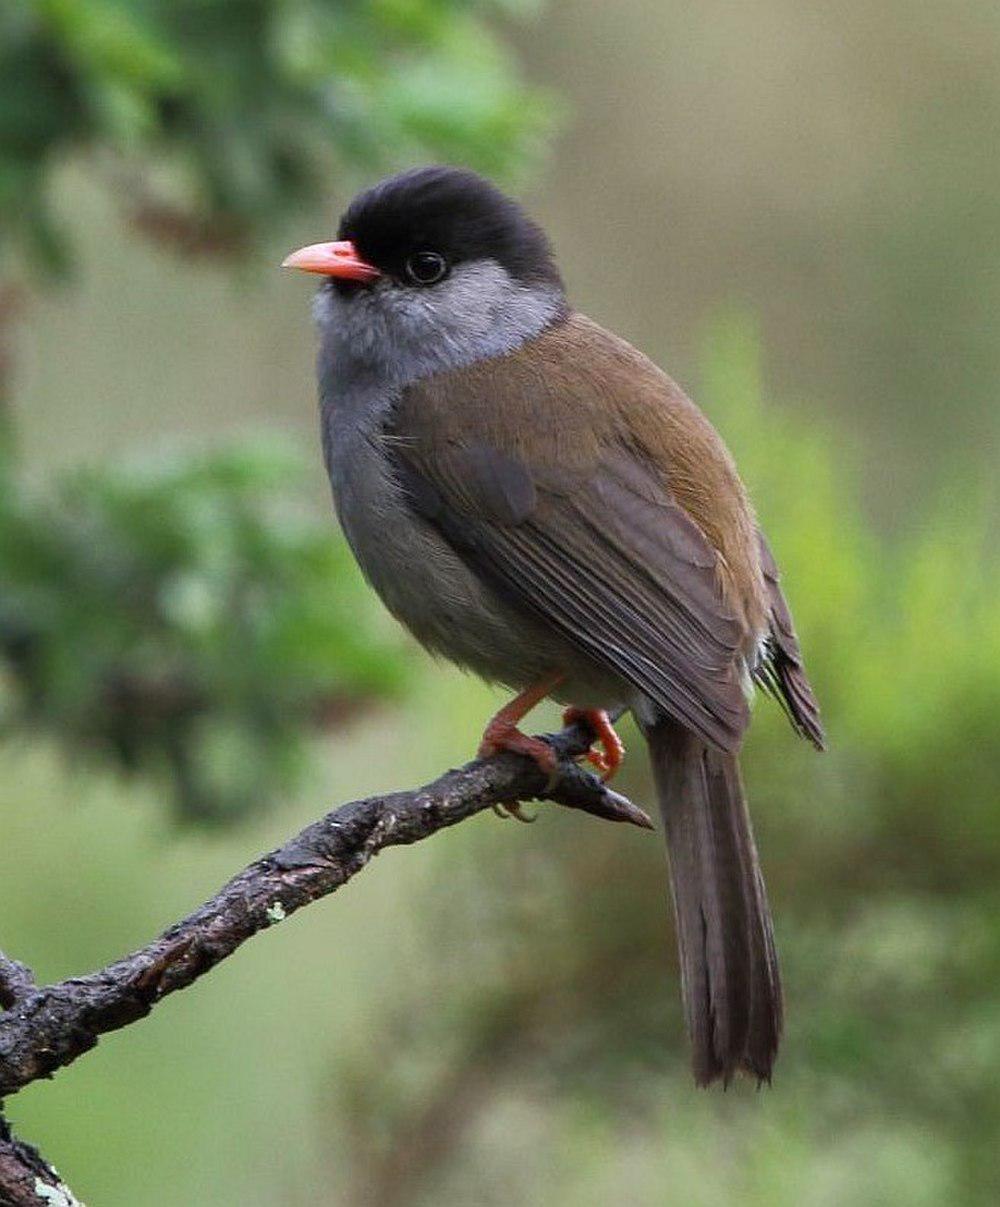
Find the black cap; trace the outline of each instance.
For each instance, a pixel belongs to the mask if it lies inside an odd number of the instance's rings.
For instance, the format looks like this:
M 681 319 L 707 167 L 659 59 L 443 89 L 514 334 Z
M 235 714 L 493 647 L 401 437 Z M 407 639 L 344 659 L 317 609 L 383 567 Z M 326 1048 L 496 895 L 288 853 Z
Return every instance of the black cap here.
M 384 272 L 402 279 L 407 258 L 421 252 L 434 252 L 444 257 L 449 266 L 487 258 L 499 262 L 514 278 L 526 284 L 548 284 L 562 289 L 562 282 L 546 235 L 515 201 L 503 194 L 495 185 L 470 170 L 444 166 L 430 166 L 410 170 L 384 180 L 356 197 L 341 219 L 337 237 L 353 242 L 361 257 Z

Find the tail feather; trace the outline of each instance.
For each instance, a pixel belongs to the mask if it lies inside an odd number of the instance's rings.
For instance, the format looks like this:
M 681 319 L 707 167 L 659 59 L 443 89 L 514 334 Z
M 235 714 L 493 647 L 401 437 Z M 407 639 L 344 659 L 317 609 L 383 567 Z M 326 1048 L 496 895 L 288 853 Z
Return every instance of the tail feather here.
M 662 719 L 645 728 L 667 840 L 677 929 L 685 1016 L 691 1040 L 694 1077 L 700 1086 L 720 1078 L 726 1083 L 742 1068 L 761 1080 L 769 1080 L 782 1028 L 782 995 L 770 915 L 736 757 L 715 751 L 673 721 Z

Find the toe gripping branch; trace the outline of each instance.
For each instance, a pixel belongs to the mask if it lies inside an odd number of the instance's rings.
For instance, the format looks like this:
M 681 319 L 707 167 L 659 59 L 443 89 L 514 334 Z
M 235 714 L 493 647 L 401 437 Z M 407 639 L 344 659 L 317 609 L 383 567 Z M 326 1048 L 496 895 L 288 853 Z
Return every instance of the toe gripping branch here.
M 512 750 L 508 747 L 496 757 L 501 758 L 522 757 L 529 761 L 525 789 L 503 805 L 507 812 L 523 821 L 534 819 L 521 813 L 520 801 L 527 799 L 548 800 L 611 821 L 631 824 L 644 829 L 656 829 L 648 815 L 626 797 L 609 788 L 604 781 L 579 765 L 576 760 L 588 756 L 594 741 L 594 727 L 589 718 L 575 720 L 559 733 L 542 735 L 528 739 L 532 744 L 531 750 Z M 537 758 L 535 744 L 546 747 L 547 755 L 544 761 Z M 622 709 L 607 718 L 610 724 L 620 716 Z M 482 751 L 480 757 L 494 757 L 492 751 Z
M 625 751 L 625 747 L 614 727 L 613 722 L 607 711 L 600 709 L 583 709 L 571 707 L 563 711 L 563 721 L 567 726 L 581 721 L 590 728 L 594 739 L 603 749 L 598 750 L 591 747 L 586 753 L 585 758 L 597 769 L 605 783 L 613 777 L 623 762 Z

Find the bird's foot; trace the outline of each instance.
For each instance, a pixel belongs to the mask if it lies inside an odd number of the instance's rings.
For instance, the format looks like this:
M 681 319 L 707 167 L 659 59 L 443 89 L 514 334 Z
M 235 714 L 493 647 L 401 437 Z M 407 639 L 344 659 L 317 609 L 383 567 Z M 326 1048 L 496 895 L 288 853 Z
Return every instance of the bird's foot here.
M 555 672 L 540 680 L 514 698 L 491 719 L 484 732 L 478 751 L 478 758 L 487 758 L 503 751 L 508 751 L 531 758 L 546 776 L 550 786 L 554 780 L 558 763 L 556 753 L 548 743 L 540 739 L 526 735 L 518 729 L 518 724 L 526 714 L 538 704 L 564 677 L 561 673 Z M 514 816 L 518 815 L 517 811 L 511 810 Z
M 487 727 L 478 751 L 478 757 L 486 758 L 505 750 L 530 757 L 547 778 L 547 787 L 551 787 L 555 780 L 558 760 L 554 750 L 546 741 L 525 735 L 510 722 L 494 718 Z M 524 813 L 522 802 L 515 801 L 505 805 L 495 804 L 492 809 L 499 818 L 513 817 L 520 822 L 530 823 L 536 819 L 536 815 Z
M 563 711 L 563 723 L 568 725 L 578 722 L 584 723 L 592 730 L 595 740 L 603 749 L 599 750 L 592 748 L 588 751 L 586 757 L 606 782 L 614 776 L 623 761 L 625 748 L 606 711 L 599 709 L 583 709 L 571 707 Z
M 515 724 L 498 714 L 487 726 L 478 750 L 478 758 L 488 758 L 505 750 L 531 758 L 547 777 L 551 777 L 557 769 L 558 759 L 552 747 L 546 741 L 522 733 Z

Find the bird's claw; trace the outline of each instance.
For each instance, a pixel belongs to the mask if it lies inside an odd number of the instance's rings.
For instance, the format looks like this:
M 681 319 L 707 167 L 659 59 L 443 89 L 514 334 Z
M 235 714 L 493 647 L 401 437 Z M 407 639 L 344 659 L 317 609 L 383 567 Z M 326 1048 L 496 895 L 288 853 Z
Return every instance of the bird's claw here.
M 537 814 L 525 814 L 522 802 L 515 801 L 505 805 L 497 803 L 492 806 L 494 813 L 500 818 L 505 820 L 511 817 L 525 824 L 534 823 L 537 819 Z
M 585 709 L 570 707 L 563 712 L 563 720 L 566 725 L 581 722 L 585 724 L 592 730 L 595 740 L 603 749 L 590 748 L 585 757 L 597 771 L 603 781 L 607 782 L 614 776 L 624 759 L 625 748 L 606 711 L 598 709 Z

